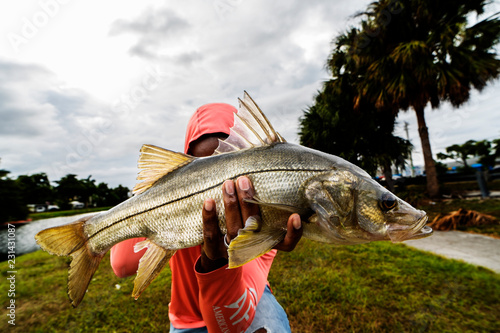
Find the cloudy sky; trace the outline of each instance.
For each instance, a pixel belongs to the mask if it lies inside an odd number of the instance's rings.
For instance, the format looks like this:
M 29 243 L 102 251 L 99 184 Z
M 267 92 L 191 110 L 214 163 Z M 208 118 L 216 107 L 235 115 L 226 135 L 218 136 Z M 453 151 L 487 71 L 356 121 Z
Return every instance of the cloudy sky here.
M 46 172 L 52 182 L 71 172 L 81 178 L 91 177 L 99 182 L 105 182 L 114 187 L 120 184 L 132 188 L 137 174 L 136 163 L 140 146 L 146 142 L 181 152 L 187 120 L 197 107 L 209 102 L 225 102 L 235 105 L 245 89 L 255 99 L 282 135 L 290 141 L 298 142 L 298 119 L 306 108 L 311 105 L 316 92 L 329 77 L 325 65 L 333 38 L 357 21 L 351 15 L 365 8 L 369 0 L 266 1 L 262 0 L 156 1 L 126 1 L 27 0 L 2 2 L 0 8 L 0 168 L 11 171 L 11 176 Z M 470 101 L 458 111 L 444 104 L 439 110 L 428 110 L 427 117 L 434 153 L 441 151 L 447 146 L 469 140 L 493 139 L 500 136 L 500 84 L 496 82 L 479 94 L 474 93 Z M 408 112 L 400 116 L 397 134 L 404 137 L 403 123 L 408 121 L 410 138 L 415 147 L 414 164 L 423 164 L 414 113 Z M 500 10 L 498 3 L 489 7 L 489 13 Z

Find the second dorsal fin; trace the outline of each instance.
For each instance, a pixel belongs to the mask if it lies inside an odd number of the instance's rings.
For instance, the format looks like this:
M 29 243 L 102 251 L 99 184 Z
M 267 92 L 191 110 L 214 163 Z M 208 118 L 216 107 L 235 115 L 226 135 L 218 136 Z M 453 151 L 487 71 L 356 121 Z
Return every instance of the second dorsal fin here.
M 163 176 L 189 163 L 196 158 L 182 153 L 175 152 L 152 145 L 143 145 L 140 151 L 141 155 L 138 162 L 138 166 L 141 170 L 138 175 L 137 180 L 141 180 L 134 188 L 132 193 L 137 194 L 144 192 Z
M 219 140 L 219 147 L 215 150 L 214 155 L 224 153 L 245 149 L 269 145 L 276 142 L 287 142 L 279 133 L 277 133 L 274 129 L 267 118 L 245 90 L 243 100 L 239 99 L 239 112 L 234 114 L 234 124 L 230 131 L 229 137 L 224 140 Z

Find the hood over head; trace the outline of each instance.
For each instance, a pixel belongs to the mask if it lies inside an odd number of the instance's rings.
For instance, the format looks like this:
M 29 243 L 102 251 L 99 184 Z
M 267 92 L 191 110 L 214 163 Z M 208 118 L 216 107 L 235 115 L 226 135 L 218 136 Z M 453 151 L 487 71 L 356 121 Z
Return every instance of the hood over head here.
M 230 129 L 233 125 L 234 121 L 233 113 L 237 113 L 237 109 L 231 105 L 223 103 L 210 103 L 199 107 L 190 119 L 187 127 L 185 141 L 184 153 L 188 152 L 191 143 L 206 134 L 223 133 L 229 135 Z

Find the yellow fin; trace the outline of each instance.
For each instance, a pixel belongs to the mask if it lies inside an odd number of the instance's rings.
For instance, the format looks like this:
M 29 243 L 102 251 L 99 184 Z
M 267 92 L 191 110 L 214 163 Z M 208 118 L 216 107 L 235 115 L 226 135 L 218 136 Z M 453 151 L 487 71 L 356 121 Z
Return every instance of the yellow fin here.
M 144 192 L 163 176 L 189 163 L 195 158 L 186 154 L 175 152 L 152 145 L 143 145 L 140 151 L 141 155 L 138 162 L 138 166 L 141 170 L 138 175 L 137 180 L 142 181 L 136 185 L 133 190 L 134 195 Z
M 134 281 L 134 289 L 132 295 L 136 300 L 141 294 L 157 276 L 166 265 L 175 252 L 175 250 L 169 250 L 157 245 L 149 240 L 145 240 L 136 244 L 134 248 L 134 252 L 138 252 L 145 248 L 147 248 L 146 252 L 140 260 L 137 275 Z
M 72 223 L 65 225 L 46 229 L 39 232 L 35 237 L 37 242 L 41 248 L 51 254 L 62 256 L 71 256 L 72 260 L 70 265 L 68 277 L 68 295 L 71 301 L 72 306 L 76 308 L 83 298 L 91 279 L 105 253 L 99 254 L 92 253 L 87 247 L 87 239 L 83 230 L 84 223 L 93 217 L 91 216 L 86 216 Z
M 234 114 L 234 124 L 230 131 L 229 137 L 224 140 L 219 140 L 219 145 L 213 155 L 224 153 L 245 149 L 269 145 L 278 142 L 286 142 L 280 134 L 276 132 L 265 115 L 245 90 L 243 100 L 239 99 L 239 112 Z
M 252 216 L 248 218 L 243 229 L 238 230 L 238 236 L 231 241 L 228 249 L 229 263 L 228 268 L 235 268 L 241 266 L 250 261 L 268 252 L 286 236 L 286 230 L 274 229 L 266 228 L 257 217 Z
M 35 235 L 35 239 L 42 249 L 53 255 L 64 256 L 68 256 L 73 252 L 84 245 L 86 239 L 83 232 L 83 224 L 92 217 L 87 215 L 86 217 L 65 225 L 50 228 L 42 230 Z
M 80 303 L 85 295 L 89 284 L 102 259 L 105 254 L 94 255 L 88 250 L 86 246 L 83 246 L 71 254 L 72 260 L 70 266 L 68 277 L 68 295 L 71 301 L 72 307 L 77 307 Z
M 258 196 L 254 195 L 253 198 L 249 199 L 243 199 L 244 202 L 252 203 L 258 205 L 272 207 L 276 209 L 287 211 L 293 213 L 298 213 L 300 216 L 305 210 L 295 206 L 279 203 L 275 203 L 265 202 L 261 200 Z

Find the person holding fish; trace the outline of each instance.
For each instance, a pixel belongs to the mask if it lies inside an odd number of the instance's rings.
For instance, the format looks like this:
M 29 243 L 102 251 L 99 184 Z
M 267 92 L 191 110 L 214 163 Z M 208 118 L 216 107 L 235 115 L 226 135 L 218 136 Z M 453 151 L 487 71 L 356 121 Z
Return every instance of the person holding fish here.
M 366 171 L 339 157 L 287 142 L 273 127 L 252 98 L 245 92 L 238 112 L 231 115 L 236 109 L 225 104 L 210 104 L 198 109 L 189 122 L 184 154 L 147 144 L 142 146 L 138 164 L 140 182 L 133 188 L 134 196 L 107 211 L 83 217 L 72 223 L 42 230 L 34 237 L 41 248 L 51 254 L 73 257 L 68 272 L 68 296 L 72 306 L 77 307 L 83 299 L 94 274 L 103 258 L 110 249 L 112 267 L 118 276 L 136 275 L 132 295 L 136 300 L 169 262 L 172 273 L 172 290 L 169 311 L 172 332 L 230 332 L 257 331 L 285 332 L 290 330 L 286 315 L 270 292 L 267 277 L 277 249 L 291 251 L 302 237 L 320 242 L 347 245 L 389 240 L 395 242 L 426 237 L 432 234 L 426 213 L 411 206 L 377 183 Z
M 259 206 L 244 199 L 253 199 L 254 189 L 248 177 L 242 176 L 234 180 L 228 180 L 223 183 L 221 191 L 225 207 L 217 207 L 214 198 L 205 198 L 202 211 L 204 244 L 178 250 L 170 260 L 172 275 L 171 300 L 169 306 L 170 332 L 291 332 L 286 313 L 271 293 L 267 278 L 277 249 L 287 251 L 293 250 L 303 234 L 300 216 L 295 213 L 288 218 L 286 237 L 269 252 L 237 268 L 227 270 L 228 260 L 228 244 L 238 235 L 238 231 L 244 227 L 244 222 L 251 217 L 259 218 Z M 233 106 L 221 103 L 212 103 L 198 108 L 189 121 L 185 141 L 184 153 L 198 157 L 212 156 L 220 141 L 227 138 L 234 121 L 234 113 L 238 112 Z M 111 248 L 111 264 L 116 276 L 124 277 L 136 274 L 140 259 L 146 251 L 134 252 L 134 246 L 146 238 L 133 238 L 120 243 Z M 225 235 L 220 231 L 218 209 L 224 209 L 227 233 Z

